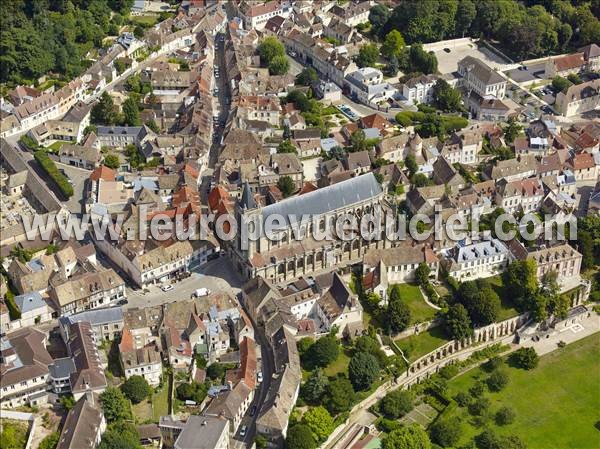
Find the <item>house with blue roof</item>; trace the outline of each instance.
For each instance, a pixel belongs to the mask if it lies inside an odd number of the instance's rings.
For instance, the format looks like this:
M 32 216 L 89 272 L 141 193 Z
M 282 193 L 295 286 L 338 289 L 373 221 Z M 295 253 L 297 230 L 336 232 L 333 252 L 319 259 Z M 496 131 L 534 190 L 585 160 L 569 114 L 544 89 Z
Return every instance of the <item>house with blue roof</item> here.
M 21 327 L 31 326 L 50 321 L 52 318 L 52 311 L 45 299 L 44 299 L 39 292 L 35 291 L 25 294 L 19 295 L 14 298 L 15 303 L 21 314 Z

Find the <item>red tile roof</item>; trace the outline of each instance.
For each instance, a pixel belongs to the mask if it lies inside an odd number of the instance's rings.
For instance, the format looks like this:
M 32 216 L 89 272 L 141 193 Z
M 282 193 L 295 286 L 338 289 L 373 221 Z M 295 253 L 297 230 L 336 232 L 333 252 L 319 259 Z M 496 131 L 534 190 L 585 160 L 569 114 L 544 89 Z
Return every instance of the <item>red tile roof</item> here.
M 100 179 L 107 181 L 115 181 L 116 177 L 116 172 L 113 170 L 103 165 L 94 169 L 90 175 L 90 180 L 94 181 L 98 181 Z

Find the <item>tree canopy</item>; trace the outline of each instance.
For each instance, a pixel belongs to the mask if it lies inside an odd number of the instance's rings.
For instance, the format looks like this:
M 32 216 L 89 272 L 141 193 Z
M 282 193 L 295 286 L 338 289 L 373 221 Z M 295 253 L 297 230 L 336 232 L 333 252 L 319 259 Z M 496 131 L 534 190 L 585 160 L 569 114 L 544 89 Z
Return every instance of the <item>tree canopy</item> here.
M 385 436 L 382 441 L 382 449 L 431 449 L 431 443 L 427 434 L 420 425 L 416 424 L 411 425 L 402 427 L 393 431 Z
M 348 367 L 349 377 L 355 390 L 358 391 L 368 389 L 374 381 L 379 377 L 380 367 L 376 357 L 371 354 L 363 352 L 357 352 L 351 359 Z
M 322 406 L 318 406 L 308 410 L 302 417 L 302 423 L 306 425 L 310 430 L 313 436 L 314 440 L 320 443 L 326 440 L 333 430 L 334 430 L 335 426 L 333 419 L 328 411 Z
M 122 384 L 120 388 L 128 399 L 132 401 L 132 403 L 136 404 L 147 398 L 151 394 L 152 390 L 148 383 L 144 377 L 139 375 L 133 375 Z
M 381 410 L 387 418 L 393 419 L 397 419 L 408 413 L 414 408 L 412 391 L 404 390 L 396 390 L 387 394 L 381 401 Z
M 327 400 L 325 404 L 328 409 L 332 414 L 336 414 L 344 412 L 350 409 L 354 400 L 355 394 L 352 384 L 348 378 L 344 376 L 339 376 L 330 382 L 327 391 Z
M 451 339 L 462 340 L 473 335 L 473 330 L 470 318 L 467 310 L 462 304 L 457 303 L 450 306 L 444 316 L 444 321 L 447 334 Z
M 307 425 L 303 424 L 296 424 L 289 429 L 286 438 L 286 449 L 313 449 L 317 447 L 317 444 L 310 429 Z
M 120 389 L 113 387 L 108 387 L 105 391 L 100 394 L 100 398 L 102 405 L 103 412 L 108 423 L 129 419 L 131 418 L 131 409 L 129 401 Z
M 336 360 L 339 354 L 339 345 L 337 340 L 334 336 L 328 335 L 320 338 L 313 344 L 307 350 L 303 360 L 309 367 L 324 367 Z
M 0 2 L 0 10 L 2 17 L 2 32 L 0 36 L 0 82 L 13 84 L 30 83 L 51 71 L 69 79 L 79 75 L 91 64 L 85 57 L 90 50 L 101 47 L 103 39 L 109 35 L 115 35 L 119 32 L 117 24 L 123 13 L 127 14 L 133 4 L 133 0 L 116 1 L 112 0 L 64 1 L 66 0 L 50 1 L 17 0 Z
M 378 59 L 379 55 L 379 50 L 375 44 L 365 44 L 359 49 L 359 53 L 356 57 L 356 64 L 360 67 L 373 67 L 376 63 Z

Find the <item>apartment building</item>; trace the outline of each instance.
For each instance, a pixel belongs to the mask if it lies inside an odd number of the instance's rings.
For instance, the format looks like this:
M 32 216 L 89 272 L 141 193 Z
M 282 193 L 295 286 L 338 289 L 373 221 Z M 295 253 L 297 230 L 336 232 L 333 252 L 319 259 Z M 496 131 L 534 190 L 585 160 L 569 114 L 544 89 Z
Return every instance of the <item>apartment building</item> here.
M 491 239 L 467 244 L 461 243 L 445 252 L 443 264 L 448 275 L 461 282 L 490 277 L 494 276 L 502 272 L 506 267 L 511 259 L 511 254 L 505 243 L 497 239 Z

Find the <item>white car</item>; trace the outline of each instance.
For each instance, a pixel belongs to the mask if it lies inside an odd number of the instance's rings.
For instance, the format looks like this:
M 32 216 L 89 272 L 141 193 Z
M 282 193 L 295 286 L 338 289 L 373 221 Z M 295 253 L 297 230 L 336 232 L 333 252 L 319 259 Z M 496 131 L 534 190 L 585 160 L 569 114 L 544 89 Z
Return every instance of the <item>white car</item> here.
M 172 290 L 174 287 L 170 284 L 165 285 L 161 286 L 161 290 L 164 292 L 166 292 Z
M 247 431 L 247 427 L 248 426 L 244 425 L 241 428 L 240 432 L 239 434 L 241 438 L 245 437 Z
M 261 371 L 259 371 L 257 375 L 257 379 L 260 384 L 263 380 L 263 376 Z

